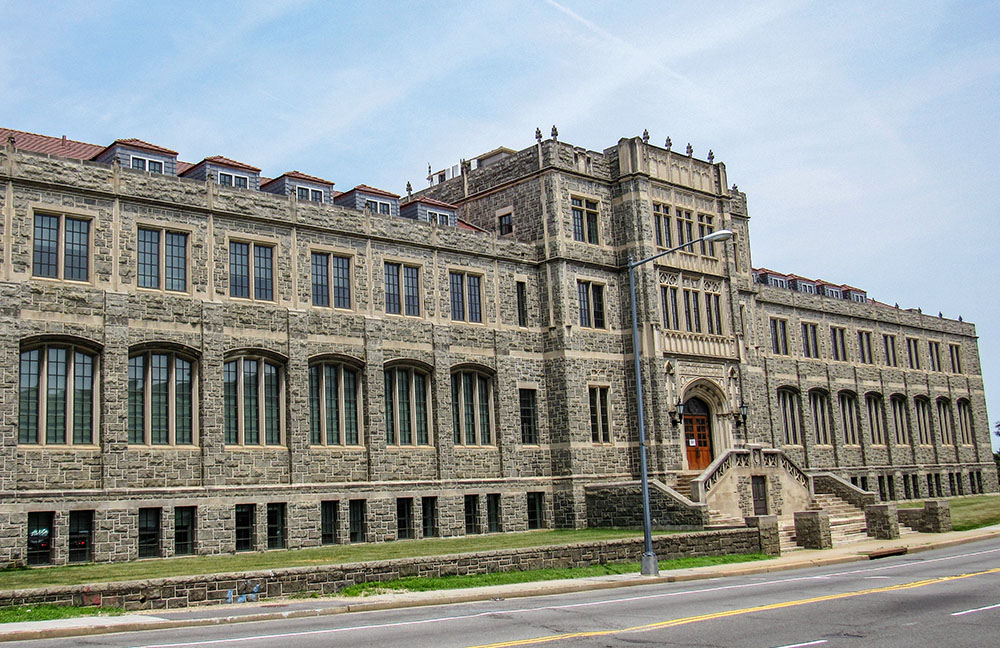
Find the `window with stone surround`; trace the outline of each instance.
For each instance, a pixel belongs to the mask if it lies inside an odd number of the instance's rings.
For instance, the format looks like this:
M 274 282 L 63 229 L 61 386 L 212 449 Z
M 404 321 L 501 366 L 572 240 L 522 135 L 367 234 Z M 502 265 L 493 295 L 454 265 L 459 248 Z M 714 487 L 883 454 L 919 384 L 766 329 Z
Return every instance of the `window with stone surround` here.
M 162 508 L 139 508 L 138 513 L 138 558 L 152 558 L 161 556 L 161 524 Z
M 545 523 L 545 514 L 544 492 L 529 492 L 526 494 L 527 514 L 527 525 L 529 530 L 540 529 L 544 527 Z
M 452 411 L 454 428 L 453 435 L 455 445 L 473 446 L 478 445 L 484 446 L 493 444 L 493 378 L 484 372 L 470 369 L 455 372 L 451 374 Z
M 196 551 L 197 527 L 197 507 L 193 506 L 186 506 L 174 508 L 174 555 L 194 555 Z
M 952 413 L 951 402 L 946 398 L 939 398 L 936 400 L 938 429 L 940 430 L 940 437 L 942 445 L 955 445 L 954 428 L 952 418 Z
M 591 442 L 597 444 L 611 444 L 612 436 L 610 422 L 611 418 L 609 394 L 610 388 L 606 385 L 589 385 L 588 391 L 590 418 Z
M 499 235 L 504 236 L 512 234 L 514 229 L 513 222 L 513 215 L 512 210 L 499 214 L 497 217 L 497 230 Z M 447 220 L 443 221 L 447 224 Z
M 36 277 L 86 282 L 90 280 L 91 252 L 91 220 L 87 218 L 62 214 L 34 213 L 32 275 Z
M 698 223 L 698 237 L 703 238 L 714 232 L 713 220 L 713 216 L 706 214 L 698 213 L 697 217 Z M 702 256 L 715 257 L 716 253 L 715 242 L 702 240 L 700 242 L 700 251 Z
M 921 396 L 914 399 L 916 422 L 917 420 L 918 440 L 920 445 L 931 445 L 930 401 L 926 398 Z
M 283 444 L 284 414 L 283 402 L 284 382 L 284 370 L 281 364 L 268 358 L 252 355 L 242 355 L 228 360 L 223 366 L 224 390 L 224 431 L 225 443 L 229 445 L 279 445 Z
M 915 338 L 906 338 L 908 365 L 910 369 L 921 369 L 919 349 L 919 341 Z
M 932 371 L 943 371 L 940 358 L 940 343 L 936 341 L 928 341 L 928 353 L 930 369 Z
M 699 291 L 685 288 L 682 294 L 685 319 L 685 328 L 687 332 L 701 333 L 702 330 Z
M 860 416 L 857 396 L 851 392 L 844 391 L 839 393 L 839 400 L 840 412 L 843 436 L 845 445 L 859 445 Z
M 770 318 L 770 327 L 772 347 L 772 353 L 780 355 L 788 355 L 787 327 L 787 320 L 776 318 Z
M 231 297 L 264 301 L 274 301 L 274 245 L 242 241 L 229 241 L 230 257 L 230 288 L 229 293 Z
M 33 511 L 27 513 L 27 543 L 26 560 L 28 565 L 34 565 L 51 564 L 53 552 L 54 534 L 54 513 L 49 511 L 42 512 Z
M 137 231 L 137 284 L 139 288 L 183 292 L 187 291 L 187 255 L 188 233 L 147 226 L 140 226 Z
M 969 401 L 965 399 L 959 399 L 957 402 L 957 413 L 960 443 L 964 445 L 971 445 L 973 442 L 973 426 L 971 408 Z
M 461 271 L 449 271 L 449 277 L 451 316 L 451 321 L 464 321 L 478 323 L 482 323 L 483 319 L 482 308 L 482 276 Z
M 666 249 L 672 247 L 671 221 L 670 214 L 670 206 L 661 203 L 653 202 L 652 206 L 653 222 L 656 247 Z
M 605 285 L 591 281 L 577 280 L 578 293 L 579 321 L 581 327 L 603 329 L 607 327 L 605 316 Z
M 419 266 L 387 261 L 384 265 L 385 277 L 385 312 L 389 314 L 403 314 L 410 316 L 419 317 L 421 313 L 419 296 L 420 292 L 420 270 Z
M 429 404 L 430 376 L 418 368 L 406 366 L 395 366 L 384 369 L 384 396 L 387 445 L 394 446 L 431 445 Z
M 891 367 L 898 367 L 898 361 L 896 347 L 896 339 L 895 335 L 883 334 L 883 342 L 885 365 Z
M 674 213 L 674 219 L 676 224 L 677 238 L 676 245 L 680 246 L 690 242 L 697 238 L 694 235 L 694 221 L 691 211 L 675 208 Z M 682 251 L 694 253 L 693 245 L 689 245 Z
M 890 400 L 893 417 L 894 430 L 895 434 L 895 441 L 897 445 L 909 445 L 911 436 L 909 414 L 905 396 L 897 394 L 892 396 Z
M 951 373 L 962 374 L 961 349 L 959 344 L 949 344 L 949 350 L 951 369 Z
M 859 359 L 861 363 L 868 364 L 873 364 L 874 362 L 872 348 L 872 336 L 871 332 L 865 331 L 858 331 L 859 353 Z
M 802 338 L 803 356 L 807 358 L 819 358 L 819 351 L 817 329 L 817 325 L 813 323 L 802 323 Z
M 871 393 L 866 396 L 866 403 L 871 433 L 871 443 L 874 445 L 886 445 L 884 403 L 881 394 Z
M 671 286 L 661 285 L 661 309 L 663 320 L 664 329 L 680 331 L 680 315 L 678 307 L 678 288 Z
M 287 545 L 287 533 L 286 514 L 287 510 L 286 503 L 268 503 L 266 508 L 267 528 L 267 549 L 284 549 Z
M 536 388 L 519 388 L 519 405 L 521 436 L 521 443 L 527 445 L 537 445 L 539 442 L 538 425 L 537 392 Z
M 571 198 L 573 236 L 574 240 L 595 244 L 600 244 L 598 217 L 598 202 L 575 196 Z
M 519 327 L 528 327 L 527 296 L 526 281 L 516 281 L 516 300 L 517 322 Z
M 99 376 L 98 355 L 94 350 L 75 344 L 51 343 L 25 348 L 21 351 L 19 365 L 18 440 L 19 444 L 58 445 L 91 444 L 95 443 L 94 430 L 98 428 L 97 422 L 98 410 L 95 406 Z
M 255 543 L 256 513 L 256 504 L 236 504 L 234 511 L 234 529 L 235 551 L 239 552 L 244 551 L 253 551 Z
M 197 364 L 191 357 L 168 350 L 145 350 L 130 355 L 128 367 L 128 438 L 130 444 L 157 445 L 189 445 L 195 443 L 197 423 Z
M 844 328 L 835 326 L 831 326 L 830 330 L 831 334 L 831 356 L 833 360 L 840 361 L 848 361 L 846 345 L 846 332 Z
M 309 368 L 310 444 L 314 446 L 360 445 L 361 441 L 360 428 L 360 372 L 355 366 L 335 361 L 313 363 Z
M 326 500 L 321 502 L 321 544 L 335 544 L 338 542 L 339 530 L 339 502 L 335 500 Z
M 830 445 L 831 441 L 830 428 L 830 408 L 828 395 L 825 391 L 819 390 L 811 390 L 809 393 L 809 400 L 812 413 L 815 436 L 815 443 L 818 445 Z
M 312 251 L 311 256 L 311 270 L 312 304 L 316 306 L 328 307 L 332 304 L 334 308 L 347 309 L 352 308 L 351 287 L 351 257 L 322 251 Z
M 781 419 L 784 445 L 801 445 L 801 408 L 799 395 L 797 391 L 787 388 L 782 388 L 777 391 L 778 398 L 779 412 Z
M 721 311 L 721 299 L 719 294 L 704 292 L 703 294 L 704 298 L 707 329 L 708 334 L 719 335 L 723 335 Z

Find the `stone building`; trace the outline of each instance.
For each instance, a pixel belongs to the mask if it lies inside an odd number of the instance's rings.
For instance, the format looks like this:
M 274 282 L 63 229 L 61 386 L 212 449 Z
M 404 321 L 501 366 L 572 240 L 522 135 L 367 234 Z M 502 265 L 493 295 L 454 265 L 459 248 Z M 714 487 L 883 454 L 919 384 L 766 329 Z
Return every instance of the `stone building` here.
M 102 146 L 0 129 L 0 212 L 2 216 L 0 379 L 0 564 L 35 564 L 261 550 L 607 523 L 608 503 L 635 495 L 638 464 L 627 261 L 692 242 L 637 271 L 650 467 L 661 526 L 697 526 L 709 521 L 709 507 L 730 518 L 762 511 L 785 514 L 809 505 L 818 475 L 888 499 L 997 490 L 974 325 L 878 304 L 860 290 L 751 267 L 746 195 L 728 187 L 725 165 L 629 138 L 599 153 L 548 138 L 518 152 L 504 147 L 429 177 L 430 188 L 404 197 L 364 185 L 339 194 L 330 181 L 296 171 L 265 179 L 258 168 L 219 155 L 186 164 L 172 150 L 130 138 Z M 736 232 L 733 241 L 710 244 L 696 239 L 722 227 Z

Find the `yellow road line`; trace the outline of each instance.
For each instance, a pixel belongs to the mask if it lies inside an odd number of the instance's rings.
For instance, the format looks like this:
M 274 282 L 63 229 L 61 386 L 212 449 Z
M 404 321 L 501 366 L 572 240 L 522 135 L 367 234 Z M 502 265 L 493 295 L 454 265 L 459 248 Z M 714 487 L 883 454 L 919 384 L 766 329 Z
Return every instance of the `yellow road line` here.
M 983 571 L 952 576 L 933 578 L 896 585 L 796 600 L 693 616 L 625 628 L 560 634 L 473 646 L 468 648 L 504 648 L 560 641 L 570 639 L 603 636 L 621 633 L 642 632 L 756 612 L 772 610 L 828 601 L 887 592 L 913 589 L 950 581 L 1000 572 L 1000 567 Z

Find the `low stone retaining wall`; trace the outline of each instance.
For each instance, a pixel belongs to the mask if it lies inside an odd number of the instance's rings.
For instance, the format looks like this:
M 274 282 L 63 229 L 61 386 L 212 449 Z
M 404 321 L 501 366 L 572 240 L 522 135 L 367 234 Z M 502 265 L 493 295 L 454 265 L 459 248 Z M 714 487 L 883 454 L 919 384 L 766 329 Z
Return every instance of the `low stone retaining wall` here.
M 952 531 L 952 523 L 950 513 L 950 503 L 946 500 L 925 500 L 923 508 L 898 508 L 898 522 L 919 532 L 932 533 Z
M 333 595 L 347 585 L 415 576 L 463 575 L 551 568 L 579 567 L 610 563 L 639 562 L 643 549 L 643 538 L 629 539 L 428 557 L 354 563 L 328 566 L 287 568 L 267 571 L 190 576 L 126 582 L 0 591 L 0 606 L 47 603 L 71 605 L 123 607 L 128 610 L 160 609 L 247 602 L 299 594 Z M 756 527 L 692 533 L 654 537 L 654 550 L 659 559 L 730 554 L 765 553 L 769 547 L 762 546 L 761 534 Z
M 629 527 L 638 528 L 643 526 L 641 483 L 636 481 L 586 486 L 587 520 L 588 527 Z M 653 528 L 666 529 L 703 529 L 710 519 L 707 504 L 693 502 L 656 480 L 649 480 L 651 524 Z

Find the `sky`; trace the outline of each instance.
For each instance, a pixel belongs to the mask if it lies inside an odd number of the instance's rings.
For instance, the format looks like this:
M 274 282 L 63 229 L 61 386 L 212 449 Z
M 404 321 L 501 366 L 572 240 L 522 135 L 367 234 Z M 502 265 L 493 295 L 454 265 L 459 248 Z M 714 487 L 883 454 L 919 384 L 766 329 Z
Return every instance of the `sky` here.
M 218 153 L 260 167 L 268 177 L 293 169 L 332 180 L 341 191 L 363 183 L 403 194 L 408 180 L 416 191 L 426 186 L 427 164 L 438 170 L 499 146 L 521 149 L 533 144 L 536 126 L 546 135 L 556 124 L 561 140 L 599 151 L 646 130 L 659 146 L 669 135 L 679 151 L 691 142 L 695 156 L 725 162 L 730 182 L 748 194 L 754 265 L 864 288 L 876 300 L 976 323 L 991 422 L 1000 419 L 1000 299 L 992 286 L 999 274 L 997 205 L 988 195 L 997 184 L 992 153 L 1000 149 L 1000 1 L 905 1 L 609 2 L 562 0 L 467 2 L 296 2 L 0 1 L 0 126 L 100 144 L 132 136 L 180 151 L 180 159 L 193 162 Z

